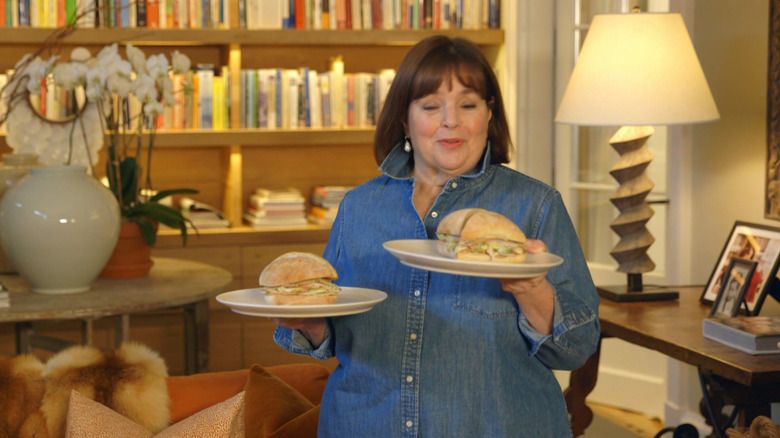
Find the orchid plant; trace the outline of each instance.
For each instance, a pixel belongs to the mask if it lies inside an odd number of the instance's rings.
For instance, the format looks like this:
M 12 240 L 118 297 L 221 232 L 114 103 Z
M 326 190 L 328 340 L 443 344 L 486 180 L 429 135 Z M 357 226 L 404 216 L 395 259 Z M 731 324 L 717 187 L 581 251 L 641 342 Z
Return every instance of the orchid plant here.
M 186 245 L 188 219 L 179 211 L 159 201 L 174 195 L 199 193 L 193 189 L 177 189 L 154 192 L 152 185 L 151 167 L 158 116 L 163 113 L 165 105 L 173 105 L 175 99 L 173 82 L 170 74 L 185 74 L 190 68 L 190 59 L 176 50 L 172 53 L 172 67 L 163 53 L 146 57 L 142 50 L 130 44 L 126 45 L 127 60 L 119 55 L 118 44 L 114 43 L 101 49 L 94 58 L 86 48 L 74 48 L 69 62 L 58 62 L 58 55 L 43 61 L 40 56 L 27 55 L 15 66 L 15 72 L 2 92 L 2 97 L 7 107 L 7 113 L 0 116 L 0 122 L 7 117 L 8 143 L 16 152 L 31 152 L 46 155 L 42 162 L 53 160 L 59 164 L 72 164 L 78 156 L 85 157 L 90 170 L 97 159 L 97 153 L 105 141 L 107 145 L 106 182 L 119 203 L 123 218 L 138 225 L 147 243 L 152 246 L 156 243 L 158 222 L 181 231 L 182 243 Z M 30 96 L 38 96 L 47 77 L 51 77 L 60 89 L 73 91 L 76 99 L 76 111 L 67 124 L 68 135 L 49 133 L 53 141 L 46 145 L 57 152 L 41 151 L 41 132 L 30 134 L 29 122 L 33 120 L 42 125 L 41 130 L 46 132 L 45 120 L 29 106 Z M 143 172 L 141 159 L 145 159 L 145 183 L 141 183 Z M 62 150 L 63 143 L 67 143 L 66 154 Z M 183 92 L 190 92 L 187 86 Z

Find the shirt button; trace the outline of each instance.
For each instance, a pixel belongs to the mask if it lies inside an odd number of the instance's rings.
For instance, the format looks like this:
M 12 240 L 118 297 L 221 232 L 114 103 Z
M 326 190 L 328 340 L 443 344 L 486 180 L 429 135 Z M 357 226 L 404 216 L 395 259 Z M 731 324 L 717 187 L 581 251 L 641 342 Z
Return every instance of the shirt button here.
M 419 297 L 421 293 L 421 291 L 419 290 L 415 290 L 414 292 L 414 296 Z
M 453 182 L 451 185 L 452 190 L 453 189 L 456 189 L 458 186 L 457 182 Z
M 413 421 L 409 420 L 406 423 L 406 427 L 410 427 L 409 428 L 413 426 Z
M 409 375 L 411 376 L 407 376 L 406 379 L 406 381 L 410 383 L 413 381 L 413 376 Z
M 410 337 L 412 340 L 416 340 L 418 337 L 416 333 L 412 333 L 410 336 Z
M 435 212 L 435 211 L 431 213 L 431 215 L 433 218 L 437 218 L 439 214 L 437 213 L 439 212 Z

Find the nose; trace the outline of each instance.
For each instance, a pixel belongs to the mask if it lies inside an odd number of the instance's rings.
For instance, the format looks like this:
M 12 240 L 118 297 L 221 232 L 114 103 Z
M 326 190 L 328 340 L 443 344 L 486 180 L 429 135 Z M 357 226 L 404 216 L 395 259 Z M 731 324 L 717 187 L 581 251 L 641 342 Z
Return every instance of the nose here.
M 449 105 L 445 107 L 443 114 L 442 125 L 443 126 L 450 129 L 458 126 L 459 122 L 459 118 L 457 108 L 456 106 Z

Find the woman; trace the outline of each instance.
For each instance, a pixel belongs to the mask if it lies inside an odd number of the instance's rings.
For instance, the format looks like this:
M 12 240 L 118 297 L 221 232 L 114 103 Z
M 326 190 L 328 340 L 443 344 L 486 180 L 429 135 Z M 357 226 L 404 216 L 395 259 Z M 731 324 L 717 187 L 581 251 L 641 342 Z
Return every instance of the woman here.
M 375 155 L 383 175 L 351 190 L 342 203 L 324 255 L 340 273 L 339 285 L 378 289 L 388 293 L 388 299 L 367 313 L 326 319 L 277 319 L 276 343 L 291 351 L 324 359 L 336 356 L 340 364 L 329 380 L 322 403 L 319 437 L 563 437 L 571 434 L 565 403 L 552 369 L 576 369 L 594 352 L 599 338 L 598 300 L 577 236 L 558 192 L 548 186 L 500 164 L 508 162 L 511 146 L 502 97 L 492 68 L 476 46 L 463 39 L 434 36 L 417 43 L 403 60 L 390 89 L 376 130 Z M 439 220 L 454 210 L 472 207 L 486 208 L 509 217 L 529 236 L 529 252 L 550 250 L 566 260 L 543 276 L 527 279 L 498 279 L 437 273 L 407 267 L 382 248 L 382 242 L 399 239 L 434 239 Z

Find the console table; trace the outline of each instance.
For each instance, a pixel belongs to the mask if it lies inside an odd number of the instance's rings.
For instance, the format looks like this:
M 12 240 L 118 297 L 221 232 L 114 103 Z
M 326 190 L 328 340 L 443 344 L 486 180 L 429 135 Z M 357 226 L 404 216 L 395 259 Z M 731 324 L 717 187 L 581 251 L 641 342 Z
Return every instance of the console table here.
M 710 313 L 711 307 L 700 303 L 699 298 L 703 290 L 701 286 L 678 287 L 680 293 L 679 300 L 647 302 L 613 302 L 602 298 L 599 311 L 602 337 L 615 337 L 639 346 L 651 349 L 690 365 L 697 367 L 706 380 L 709 392 L 717 405 L 734 405 L 741 408 L 739 425 L 749 425 L 757 415 L 770 415 L 770 403 L 780 402 L 780 355 L 750 355 L 702 336 L 702 322 Z M 596 385 L 600 351 L 597 351 L 583 367 L 571 373 L 570 384 L 565 393 L 569 409 L 574 436 L 582 435 L 592 419 L 592 413 L 585 403 L 585 398 Z
M 55 351 L 72 344 L 63 340 L 34 333 L 36 326 L 43 323 L 66 320 L 81 320 L 83 324 L 83 344 L 92 344 L 92 321 L 104 317 L 117 316 L 116 344 L 129 340 L 129 314 L 180 307 L 184 312 L 185 354 L 185 370 L 187 374 L 209 371 L 209 318 L 208 299 L 226 290 L 232 281 L 232 275 L 222 268 L 198 262 L 169 258 L 154 258 L 154 264 L 149 275 L 145 277 L 129 279 L 96 279 L 89 291 L 73 294 L 43 294 L 31 292 L 28 283 L 19 275 L 0 275 L 0 282 L 10 293 L 10 307 L 0 308 L 0 322 L 10 322 L 16 324 L 16 347 L 18 353 L 30 353 L 34 347 Z

